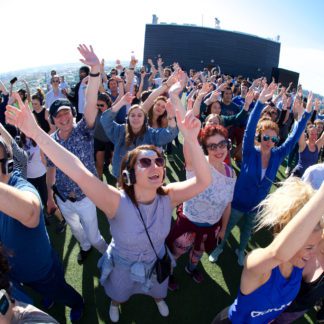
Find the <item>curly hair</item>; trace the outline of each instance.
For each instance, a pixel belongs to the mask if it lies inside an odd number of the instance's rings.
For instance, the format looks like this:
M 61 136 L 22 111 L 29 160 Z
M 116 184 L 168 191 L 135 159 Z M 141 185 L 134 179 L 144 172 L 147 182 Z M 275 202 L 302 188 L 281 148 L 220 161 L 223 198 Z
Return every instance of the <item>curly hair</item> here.
M 300 178 L 292 177 L 281 183 L 281 186 L 274 192 L 270 194 L 259 204 L 258 209 L 257 222 L 254 230 L 258 230 L 262 228 L 271 228 L 274 235 L 279 234 L 282 230 L 298 212 L 310 199 L 314 195 L 316 191 L 312 188 L 310 184 L 303 182 Z M 321 228 L 323 224 L 318 224 L 317 228 Z
M 144 150 L 149 150 L 154 151 L 157 155 L 159 157 L 163 157 L 163 156 L 157 148 L 153 145 L 141 145 L 128 152 L 126 156 L 123 159 L 121 163 L 120 175 L 118 180 L 118 184 L 120 188 L 124 190 L 134 204 L 137 205 L 136 197 L 135 196 L 134 185 L 127 186 L 124 181 L 123 177 L 122 176 L 122 171 L 126 169 L 128 171 L 135 168 L 135 163 L 136 165 L 138 155 Z M 157 194 L 162 195 L 167 195 L 167 193 L 166 189 L 162 187 L 162 182 L 160 187 L 157 188 Z
M 200 144 L 205 146 L 208 138 L 218 134 L 222 136 L 227 140 L 228 138 L 228 132 L 226 128 L 220 125 L 210 125 L 201 129 L 198 138 L 199 136 L 199 140 Z

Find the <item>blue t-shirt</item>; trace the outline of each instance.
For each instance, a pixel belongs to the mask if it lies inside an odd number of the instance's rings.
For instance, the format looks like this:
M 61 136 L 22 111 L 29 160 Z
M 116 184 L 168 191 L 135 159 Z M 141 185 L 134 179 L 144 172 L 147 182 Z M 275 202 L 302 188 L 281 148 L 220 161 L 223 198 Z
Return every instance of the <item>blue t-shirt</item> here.
M 267 282 L 248 295 L 244 295 L 239 291 L 238 295 L 234 302 L 229 309 L 229 318 L 233 324 L 245 323 L 248 324 L 265 324 L 270 322 L 274 319 L 278 317 L 280 313 L 284 311 L 284 309 L 288 307 L 295 298 L 300 288 L 302 277 L 302 273 L 303 269 L 301 268 L 294 267 L 288 280 L 281 273 L 279 267 L 275 267 L 272 271 L 270 278 Z
M 47 231 L 44 223 L 44 219 L 42 210 L 41 208 L 39 224 L 34 228 L 28 228 L 15 219 L 1 212 L 0 213 L 0 241 L 9 252 L 10 256 L 8 259 L 11 269 L 10 274 L 10 279 L 25 283 L 36 281 L 45 277 L 51 269 L 53 263 L 51 252 L 52 251 Z M 20 177 L 18 173 L 14 172 L 11 176 L 8 185 L 16 188 L 22 191 L 28 191 L 33 193 L 39 197 L 39 196 L 35 188 L 28 182 L 24 179 Z

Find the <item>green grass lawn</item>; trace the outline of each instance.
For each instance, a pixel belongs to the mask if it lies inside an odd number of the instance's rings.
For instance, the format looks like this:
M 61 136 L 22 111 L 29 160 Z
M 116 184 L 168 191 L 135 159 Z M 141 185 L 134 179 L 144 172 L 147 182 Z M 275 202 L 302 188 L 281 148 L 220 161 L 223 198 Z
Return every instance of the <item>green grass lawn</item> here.
M 235 227 L 228 241 L 228 245 L 219 259 L 218 264 L 211 264 L 206 254 L 203 256 L 202 263 L 199 267 L 204 272 L 205 278 L 202 284 L 197 284 L 185 273 L 184 268 L 187 261 L 186 255 L 179 260 L 175 273 L 180 284 L 180 290 L 168 293 L 167 301 L 170 311 L 169 317 L 165 319 L 161 317 L 152 298 L 139 295 L 133 296 L 127 303 L 122 306 L 120 318 L 120 323 L 136 323 L 140 324 L 157 323 L 210 323 L 214 316 L 221 310 L 232 303 L 236 296 L 240 280 L 241 267 L 237 263 L 237 259 L 234 251 L 238 244 L 239 228 Z M 55 219 L 52 225 L 47 228 L 54 248 L 60 255 L 64 265 L 67 281 L 84 296 L 86 307 L 81 323 L 110 323 L 108 312 L 110 302 L 99 282 L 99 272 L 96 265 L 100 255 L 94 249 L 82 267 L 76 262 L 79 246 L 72 236 L 69 227 L 64 234 L 55 234 Z M 174 181 L 185 179 L 182 151 L 174 147 L 175 153 L 175 161 L 167 164 L 167 181 Z M 249 245 L 249 249 L 268 244 L 272 238 L 266 230 L 253 235 Z M 56 305 L 48 312 L 61 323 L 69 323 L 69 309 L 60 305 Z M 110 242 L 109 227 L 108 222 L 102 212 L 98 211 L 99 228 L 106 241 Z M 297 323 L 313 323 L 312 318 L 308 316 Z M 282 180 L 284 176 L 284 170 L 282 166 L 278 173 L 278 180 Z M 36 303 L 40 308 L 39 297 L 34 295 Z

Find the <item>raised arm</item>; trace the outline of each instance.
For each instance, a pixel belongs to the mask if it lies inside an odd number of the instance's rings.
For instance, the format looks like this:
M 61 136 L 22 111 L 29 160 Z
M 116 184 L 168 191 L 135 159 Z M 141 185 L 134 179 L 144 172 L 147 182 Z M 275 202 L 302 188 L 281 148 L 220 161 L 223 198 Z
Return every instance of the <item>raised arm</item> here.
M 241 280 L 241 288 L 243 293 L 248 293 L 249 288 L 255 283 L 262 281 L 264 275 L 269 274 L 273 268 L 284 262 L 289 261 L 303 246 L 317 225 L 323 217 L 324 213 L 324 183 L 308 203 L 297 213 L 274 239 L 272 243 L 268 247 L 255 250 L 247 256 L 246 261 Z
M 256 104 L 249 117 L 247 125 L 244 133 L 243 144 L 243 154 L 249 154 L 250 150 L 254 150 L 254 143 L 256 131 L 256 129 L 261 113 L 264 107 L 267 100 L 267 99 L 271 98 L 274 90 L 274 86 L 272 84 L 268 87 L 266 84 L 260 94 L 259 99 Z M 254 90 L 248 90 L 250 91 L 248 92 L 252 91 Z
M 212 182 L 212 178 L 210 166 L 206 159 L 197 139 L 201 124 L 199 120 L 194 115 L 192 111 L 188 111 L 183 119 L 182 119 L 180 110 L 177 110 L 176 113 L 178 126 L 182 133 L 187 144 L 189 153 L 191 157 L 192 168 L 196 175 L 196 177 L 180 182 L 170 183 L 167 187 L 172 203 L 174 207 L 182 202 L 190 199 L 205 190 Z
M 201 89 L 200 89 L 193 106 L 193 112 L 195 116 L 199 116 L 200 118 L 200 109 L 203 98 L 209 93 L 211 89 L 211 85 L 208 83 L 204 83 Z
M 90 66 L 90 71 L 88 85 L 86 90 L 85 105 L 84 116 L 86 121 L 89 128 L 94 128 L 95 122 L 97 116 L 98 110 L 96 105 L 97 103 L 98 92 L 100 83 L 100 72 L 101 68 L 100 66 L 100 62 L 96 54 L 95 54 L 91 45 L 90 45 L 89 49 L 86 45 L 79 44 L 78 49 L 83 58 L 79 60 L 86 65 Z
M 78 158 L 55 141 L 38 126 L 32 113 L 28 106 L 23 103 L 18 95 L 14 94 L 19 104 L 19 109 L 13 106 L 7 106 L 6 116 L 7 122 L 17 127 L 36 142 L 44 153 L 50 158 L 53 163 L 75 182 L 79 185 L 83 192 L 95 203 L 97 207 L 104 211 L 108 218 L 113 217 L 119 205 L 120 197 L 119 191 L 115 188 L 111 186 L 108 186 L 102 182 L 87 169 Z M 106 204 L 108 200 L 110 203 Z
M 159 57 L 157 61 L 158 69 L 159 74 L 161 79 L 163 79 L 163 63 L 164 63 L 161 57 Z
M 141 98 L 141 94 L 143 90 L 144 81 L 146 74 L 145 70 L 142 70 L 140 74 L 141 76 L 140 82 L 138 90 L 136 94 L 136 98 L 139 100 Z
M 324 132 L 322 132 L 321 137 L 316 141 L 316 145 L 318 148 L 319 151 L 324 145 Z
M 307 122 L 310 117 L 312 108 L 312 93 L 310 93 L 308 97 L 308 100 L 305 112 L 302 106 L 300 112 L 298 109 L 298 113 L 299 119 L 297 123 L 294 127 L 292 132 L 289 135 L 286 140 L 278 149 L 279 153 L 280 151 L 281 158 L 285 157 L 289 153 L 300 138 L 302 134 L 305 129 Z M 301 144 L 303 144 L 302 141 Z M 300 150 L 301 152 L 301 147 Z
M 155 99 L 159 96 L 168 91 L 170 88 L 177 80 L 175 76 L 170 76 L 168 80 L 162 84 L 159 88 L 156 89 L 152 92 L 151 93 L 142 105 L 142 109 L 147 113 L 152 107 Z

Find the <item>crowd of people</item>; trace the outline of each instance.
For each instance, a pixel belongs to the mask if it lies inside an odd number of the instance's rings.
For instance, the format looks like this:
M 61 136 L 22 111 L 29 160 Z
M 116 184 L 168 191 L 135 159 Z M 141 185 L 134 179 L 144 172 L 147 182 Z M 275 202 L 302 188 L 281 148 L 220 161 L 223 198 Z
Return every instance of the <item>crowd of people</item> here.
M 168 317 L 167 293 L 180 288 L 173 270 L 183 253 L 189 256 L 184 270 L 198 285 L 205 279 L 198 265 L 205 251 L 211 263 L 217 262 L 235 225 L 240 225 L 239 245 L 235 251 L 242 273 L 237 297 L 230 306 L 221 311 L 215 302 L 215 318 L 210 320 L 214 323 L 291 323 L 322 301 L 324 294 L 324 178 L 323 156 L 324 136 L 324 110 L 319 99 L 309 92 L 306 99 L 301 85 L 283 85 L 262 77 L 251 81 L 248 77 L 226 75 L 218 68 L 209 68 L 202 72 L 191 69 L 187 74 L 177 62 L 167 68 L 160 57 L 156 65 L 149 59 L 150 72 L 137 66 L 137 60 L 133 55 L 128 66 L 123 68 L 118 60 L 115 68 L 108 73 L 91 46 L 79 45 L 78 49 L 83 65 L 79 70 L 80 81 L 70 90 L 63 77 L 52 71 L 46 94 L 40 89 L 33 95 L 25 82 L 25 88 L 14 92 L 12 82 L 9 90 L 0 80 L 0 296 L 0 315 L 9 323 L 56 323 L 55 319 L 31 305 L 33 301 L 23 288 L 28 287 L 42 295 L 42 307 L 45 311 L 56 302 L 70 307 L 70 321 L 81 321 L 88 302 L 65 279 L 61 260 L 51 245 L 46 226 L 52 214 L 57 218 L 57 233 L 63 232 L 67 225 L 81 247 L 76 260 L 82 266 L 94 246 L 101 255 L 98 264 L 101 273 L 100 282 L 110 300 L 109 317 L 112 322 L 119 322 L 121 305 L 136 293 L 152 296 L 161 316 Z M 166 160 L 174 161 L 175 147 L 183 149 L 185 180 L 172 182 L 166 181 Z M 269 245 L 246 253 L 252 233 L 263 228 L 273 231 L 273 240 Z M 111 241 L 107 243 L 101 234 L 97 217 L 97 207 L 105 214 L 110 226 Z M 286 167 L 286 180 L 278 184 L 276 176 L 281 165 Z M 324 321 L 324 309 L 318 306 L 317 321 Z M 172 211 L 176 208 L 176 218 L 172 220 Z

